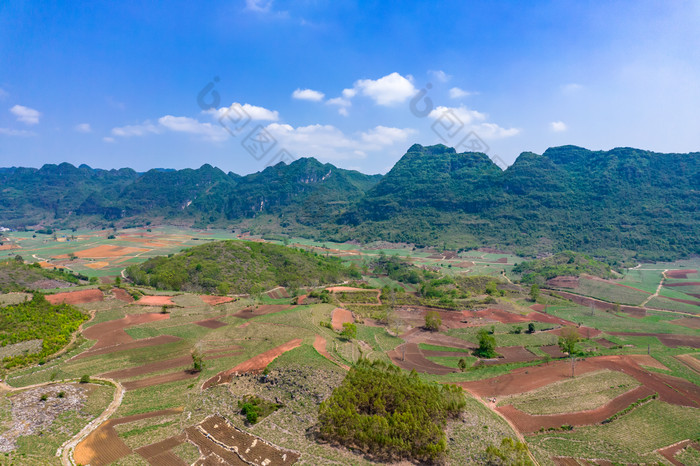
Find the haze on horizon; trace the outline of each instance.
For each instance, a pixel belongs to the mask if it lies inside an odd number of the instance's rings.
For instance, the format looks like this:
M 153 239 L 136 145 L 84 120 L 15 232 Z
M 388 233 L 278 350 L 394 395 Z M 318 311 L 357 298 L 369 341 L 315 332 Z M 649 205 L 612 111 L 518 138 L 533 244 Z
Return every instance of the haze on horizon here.
M 477 134 L 489 154 L 511 164 L 522 151 L 543 152 L 547 147 L 572 144 L 598 151 L 626 145 L 661 152 L 692 152 L 700 150 L 697 111 L 700 106 L 700 31 L 700 4 L 691 1 L 535 2 L 413 2 L 397 6 L 388 2 L 300 2 L 239 0 L 200 5 L 182 2 L 165 5 L 119 5 L 103 2 L 76 7 L 70 2 L 57 2 L 47 5 L 21 1 L 3 2 L 0 12 L 0 166 L 36 166 L 64 162 L 102 168 L 196 168 L 206 163 L 240 174 L 260 171 L 268 164 L 307 156 L 366 173 L 385 173 L 413 143 L 446 145 L 468 151 L 464 135 Z M 241 130 L 219 124 L 231 104 L 249 121 Z M 269 147 L 245 148 L 255 130 L 267 137 Z M 461 131 L 445 127 L 445 111 L 457 118 Z

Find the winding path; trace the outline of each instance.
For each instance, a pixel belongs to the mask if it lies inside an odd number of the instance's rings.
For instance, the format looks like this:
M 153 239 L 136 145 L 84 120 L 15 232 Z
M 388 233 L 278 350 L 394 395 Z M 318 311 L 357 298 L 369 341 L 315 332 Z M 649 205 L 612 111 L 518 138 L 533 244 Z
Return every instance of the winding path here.
M 640 307 L 646 307 L 647 303 L 652 299 L 659 296 L 659 293 L 663 285 L 664 281 L 666 278 L 666 272 L 670 269 L 664 269 L 662 273 L 662 278 L 654 294 L 651 295 L 640 304 Z

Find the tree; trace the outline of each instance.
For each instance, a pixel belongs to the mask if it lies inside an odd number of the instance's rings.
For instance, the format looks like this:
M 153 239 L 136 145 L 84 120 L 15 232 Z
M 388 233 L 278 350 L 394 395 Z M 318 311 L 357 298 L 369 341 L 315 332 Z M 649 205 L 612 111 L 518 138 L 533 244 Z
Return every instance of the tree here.
M 527 333 L 532 334 L 535 332 L 535 326 L 533 322 L 531 322 L 528 324 L 528 328 Z
M 464 372 L 467 366 L 467 362 L 465 358 L 460 358 L 458 362 L 458 366 L 460 370 L 460 371 Z
M 538 285 L 536 284 L 532 284 L 530 290 L 529 295 L 531 300 L 534 302 L 537 300 L 540 294 L 540 289 Z
M 523 443 L 519 441 L 515 441 L 508 437 L 502 439 L 500 447 L 493 445 L 489 445 L 486 449 L 486 464 L 496 466 L 528 466 L 533 464 L 529 457 L 527 446 Z
M 24 262 L 24 260 L 22 256 L 18 254 L 14 256 L 14 260 L 17 262 L 22 263 Z
M 121 278 L 118 274 L 118 276 L 116 276 L 115 281 L 116 282 L 114 282 L 116 286 L 122 285 L 121 284 Z
M 561 335 L 559 338 L 558 344 L 562 351 L 572 356 L 575 352 L 575 347 L 577 342 L 581 339 L 579 334 L 576 328 L 570 326 L 565 328 L 561 331 Z
M 196 349 L 191 352 L 192 362 L 192 371 L 195 372 L 201 372 L 204 368 L 204 362 L 202 354 L 197 350 Z
M 485 358 L 493 358 L 498 356 L 494 349 L 496 344 L 494 336 L 489 334 L 484 328 L 478 331 L 479 347 L 475 350 L 475 354 L 480 357 Z
M 427 311 L 425 318 L 425 329 L 432 331 L 437 331 L 442 323 L 439 313 L 436 311 Z
M 343 329 L 341 332 L 340 336 L 346 340 L 350 340 L 355 338 L 357 334 L 357 328 L 355 324 L 350 322 L 347 322 L 343 323 Z

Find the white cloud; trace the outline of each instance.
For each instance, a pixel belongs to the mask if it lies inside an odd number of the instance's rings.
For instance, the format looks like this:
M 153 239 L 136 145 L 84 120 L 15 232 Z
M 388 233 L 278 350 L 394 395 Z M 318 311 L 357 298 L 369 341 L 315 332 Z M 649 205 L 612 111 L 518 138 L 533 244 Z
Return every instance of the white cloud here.
M 246 9 L 252 11 L 264 13 L 269 12 L 272 6 L 273 0 L 246 0 Z
M 116 127 L 111 130 L 112 135 L 122 137 L 143 136 L 149 134 L 157 134 L 161 132 L 161 130 L 159 127 L 148 121 L 147 121 L 142 124 L 138 125 L 128 125 L 121 127 Z
M 346 99 L 350 99 L 354 97 L 357 93 L 357 90 L 353 88 L 347 88 L 349 89 L 344 89 L 342 92 L 342 96 Z
M 0 100 L 3 100 L 9 96 L 9 93 L 3 89 L 1 87 L 0 90 Z
M 207 140 L 216 142 L 226 140 L 229 136 L 225 129 L 218 125 L 213 125 L 210 123 L 202 123 L 195 119 L 187 117 L 178 117 L 170 115 L 160 117 L 158 121 L 160 125 L 169 130 L 176 132 L 182 132 L 201 136 Z
M 112 137 L 102 137 L 103 141 L 109 143 L 115 143 L 115 139 Z
M 450 98 L 455 99 L 464 98 L 473 95 L 473 93 L 468 91 L 466 91 L 458 87 L 454 87 L 449 90 L 449 94 Z
M 317 102 L 323 100 L 325 94 L 321 92 L 310 89 L 296 89 L 291 96 L 294 98 L 300 100 L 316 101 Z
M 566 94 L 573 94 L 578 92 L 582 90 L 583 86 L 579 84 L 575 83 L 569 83 L 561 86 L 561 91 Z
M 34 109 L 20 105 L 14 105 L 10 110 L 10 112 L 17 116 L 17 120 L 26 124 L 31 125 L 38 124 L 41 113 Z
M 418 92 L 410 80 L 395 72 L 376 80 L 366 79 L 356 81 L 354 85 L 355 90 L 372 99 L 379 105 L 386 106 L 390 106 L 404 102 L 414 96 Z M 347 94 L 352 95 L 349 91 Z M 344 95 L 347 93 L 343 91 Z
M 83 133 L 88 133 L 92 132 L 92 129 L 89 123 L 82 123 L 80 124 L 79 124 L 74 127 L 75 131 Z
M 475 110 L 471 110 L 463 106 L 457 107 L 450 107 L 438 106 L 430 112 L 429 117 L 437 120 L 442 117 L 452 118 L 456 118 L 461 124 L 468 125 L 477 120 L 481 121 L 486 119 L 487 115 Z
M 517 128 L 503 128 L 494 123 L 485 122 L 488 116 L 475 110 L 471 110 L 463 106 L 450 108 L 450 107 L 439 106 L 429 113 L 429 117 L 437 121 L 442 121 L 444 127 L 450 129 L 445 133 L 451 133 L 450 138 L 455 140 L 448 141 L 448 143 L 458 144 L 462 136 L 466 136 L 469 132 L 473 132 L 483 139 L 500 139 L 515 136 L 522 131 Z
M 568 128 L 566 124 L 564 122 L 560 121 L 554 121 L 550 123 L 550 129 L 555 132 L 563 132 L 567 130 Z
M 224 117 L 229 111 L 233 111 L 237 116 L 242 109 L 251 120 L 262 121 L 279 121 L 279 115 L 278 111 L 274 111 L 261 107 L 248 104 L 247 103 L 242 105 L 236 102 L 235 102 L 229 107 L 224 107 L 217 109 L 207 110 L 203 113 L 209 113 L 214 115 L 218 119 Z
M 355 137 L 347 136 L 339 129 L 331 125 L 310 125 L 296 128 L 287 124 L 273 123 L 265 127 L 278 142 L 280 147 L 300 156 L 311 156 L 326 160 L 338 160 L 361 159 L 366 158 L 368 152 L 381 150 L 404 141 L 416 131 L 408 128 L 404 129 L 379 126 L 359 134 Z
M 17 130 L 9 128 L 0 128 L 0 135 L 15 136 L 24 137 L 33 136 L 37 135 L 34 132 L 25 130 Z
M 407 140 L 410 135 L 415 134 L 415 130 L 408 128 L 400 129 L 402 128 L 386 127 L 380 125 L 366 132 L 361 133 L 361 140 L 372 145 L 381 147 L 393 145 L 398 142 L 402 142 Z
M 347 116 L 346 117 L 350 114 L 349 113 L 347 109 L 348 108 L 342 107 L 338 109 L 338 113 L 343 116 Z
M 430 70 L 429 73 L 430 74 L 438 81 L 444 83 L 448 82 L 452 77 L 452 76 L 445 73 L 444 71 L 440 70 L 434 71 L 436 70 Z

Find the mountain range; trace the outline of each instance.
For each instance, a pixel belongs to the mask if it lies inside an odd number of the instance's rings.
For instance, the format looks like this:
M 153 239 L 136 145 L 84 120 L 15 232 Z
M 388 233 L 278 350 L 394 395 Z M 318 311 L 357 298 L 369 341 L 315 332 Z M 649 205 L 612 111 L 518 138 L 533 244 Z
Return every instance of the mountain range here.
M 502 170 L 483 153 L 461 153 L 442 145 L 424 147 L 415 143 L 386 175 L 367 175 L 307 158 L 271 166 L 260 172 L 242 176 L 206 164 L 198 169 L 169 170 L 155 169 L 141 174 L 131 169 L 105 170 L 65 163 L 34 168 L 0 168 L 0 225 L 17 228 L 41 226 L 65 227 L 106 225 L 129 226 L 158 223 L 239 228 L 265 235 L 299 235 L 332 240 L 389 241 L 455 248 L 491 246 L 527 255 L 576 249 L 615 261 L 625 259 L 671 259 L 700 253 L 700 153 L 665 154 L 630 148 L 594 151 L 574 146 L 551 147 L 542 154 L 523 152 L 507 170 Z

